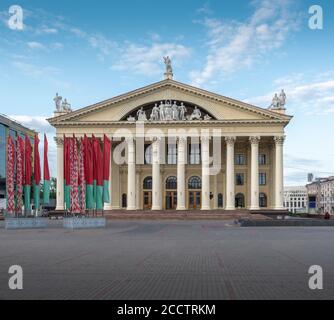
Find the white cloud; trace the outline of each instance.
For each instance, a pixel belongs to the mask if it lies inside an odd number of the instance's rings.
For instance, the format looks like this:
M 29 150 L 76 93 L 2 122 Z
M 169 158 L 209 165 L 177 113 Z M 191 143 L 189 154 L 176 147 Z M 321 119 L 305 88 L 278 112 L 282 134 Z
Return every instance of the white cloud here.
M 31 49 L 44 50 L 46 50 L 46 48 L 42 43 L 33 41 L 31 42 L 27 42 L 27 46 Z
M 179 44 L 171 43 L 154 43 L 148 46 L 131 43 L 127 43 L 125 47 L 121 49 L 121 54 L 120 59 L 110 69 L 117 70 L 128 70 L 133 72 L 142 74 L 151 75 L 161 74 L 161 65 L 162 57 L 168 55 L 177 63 L 182 60 L 188 58 L 190 55 L 190 50 L 184 46 Z
M 242 68 L 247 68 L 253 65 L 270 52 L 273 52 L 282 46 L 290 33 L 296 28 L 298 19 L 289 11 L 289 5 L 290 1 L 286 0 L 274 1 L 263 0 L 259 1 L 252 1 L 256 8 L 252 16 L 245 22 L 230 21 L 226 22 L 212 18 L 206 18 L 201 22 L 207 29 L 207 33 L 208 37 L 207 41 L 208 51 L 205 63 L 201 70 L 195 70 L 189 73 L 193 83 L 199 86 L 215 77 L 215 78 L 232 73 Z
M 263 107 L 269 106 L 274 93 L 280 91 L 281 88 L 284 88 L 287 95 L 287 103 L 288 111 L 292 109 L 297 112 L 302 112 L 308 115 L 325 115 L 334 113 L 334 81 L 331 77 L 331 73 L 327 71 L 327 79 L 323 76 L 320 82 L 318 75 L 312 75 L 308 81 L 303 80 L 310 77 L 305 74 L 295 74 L 274 80 L 275 90 L 269 92 L 263 95 L 244 100 L 246 101 Z
M 49 77 L 54 76 L 60 73 L 60 71 L 56 68 L 48 66 L 45 67 L 19 61 L 14 61 L 13 64 L 14 66 L 25 74 L 34 78 L 38 78 L 42 76 L 44 76 Z

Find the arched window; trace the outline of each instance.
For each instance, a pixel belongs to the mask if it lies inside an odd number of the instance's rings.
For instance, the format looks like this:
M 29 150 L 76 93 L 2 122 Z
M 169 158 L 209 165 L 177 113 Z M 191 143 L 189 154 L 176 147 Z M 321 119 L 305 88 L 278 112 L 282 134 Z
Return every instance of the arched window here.
M 244 208 L 245 206 L 245 198 L 243 194 L 242 193 L 238 193 L 235 197 L 235 207 L 238 208 Z
M 222 193 L 219 193 L 218 196 L 218 208 L 222 208 L 223 206 L 223 197 Z
M 259 206 L 262 207 L 267 207 L 267 197 L 265 193 L 260 193 L 259 196 Z
M 143 189 L 147 190 L 151 190 L 152 188 L 152 178 L 153 177 L 149 176 L 145 178 L 143 182 Z
M 189 178 L 188 183 L 188 189 L 201 189 L 201 178 L 197 176 L 193 176 Z
M 152 144 L 147 144 L 149 145 L 145 145 L 145 164 L 152 164 Z
M 122 208 L 126 208 L 127 206 L 127 195 L 126 194 L 122 194 Z
M 171 176 L 167 178 L 166 181 L 166 189 L 177 189 L 177 178 L 175 176 Z

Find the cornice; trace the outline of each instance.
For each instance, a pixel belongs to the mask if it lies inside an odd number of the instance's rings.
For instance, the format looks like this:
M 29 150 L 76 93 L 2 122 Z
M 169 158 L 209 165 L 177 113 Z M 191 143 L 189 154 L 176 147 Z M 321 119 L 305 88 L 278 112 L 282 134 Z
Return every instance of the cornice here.
M 268 120 L 264 119 L 262 120 L 211 120 L 189 121 L 159 121 L 149 122 L 151 121 L 144 122 L 144 126 L 155 127 L 155 126 L 162 127 L 166 127 L 170 126 L 174 127 L 178 125 L 183 126 L 210 125 L 208 126 L 221 125 L 234 125 L 238 124 L 243 125 L 267 125 L 269 124 L 286 125 L 290 122 L 287 120 L 281 120 L 277 119 L 273 120 Z M 91 126 L 98 127 L 110 126 L 121 127 L 135 127 L 137 122 L 121 121 L 67 121 L 65 122 L 58 122 L 52 125 L 57 128 L 66 127 L 93 127 Z M 143 125 L 143 122 L 139 123 Z
M 255 106 L 250 104 L 227 97 L 214 93 L 172 80 L 167 79 L 123 94 L 116 96 L 112 98 L 77 110 L 67 114 L 47 119 L 51 125 L 55 125 L 60 122 L 64 121 L 68 122 L 76 117 L 86 115 L 90 113 L 95 112 L 111 105 L 134 99 L 135 98 L 166 87 L 172 88 L 211 100 L 215 101 L 250 112 L 268 117 L 272 119 L 290 121 L 291 116 L 281 114 Z

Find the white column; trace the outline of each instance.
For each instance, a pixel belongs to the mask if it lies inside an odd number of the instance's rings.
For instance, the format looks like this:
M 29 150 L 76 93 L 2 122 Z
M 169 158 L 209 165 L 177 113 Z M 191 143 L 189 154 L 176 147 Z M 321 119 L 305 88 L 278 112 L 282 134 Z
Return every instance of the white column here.
M 111 154 L 110 159 L 109 183 L 109 203 L 105 203 L 104 206 L 104 210 L 112 210 L 112 164 L 113 150 L 111 146 L 110 150 Z
M 284 209 L 283 202 L 283 146 L 285 138 L 284 136 L 276 136 L 278 137 L 274 137 L 275 145 L 275 187 L 274 191 L 275 195 L 275 202 L 274 209 L 276 210 L 280 210 Z
M 187 147 L 187 138 L 185 137 L 182 137 L 178 138 L 178 148 L 177 169 L 177 210 L 186 210 L 186 205 L 185 198 L 186 200 L 185 187 L 185 164 L 186 156 L 185 158 Z
M 236 139 L 236 137 L 225 137 L 226 145 L 226 203 L 225 210 L 234 210 L 235 208 L 235 183 L 234 162 L 234 146 Z
M 135 153 L 134 138 L 127 138 L 128 154 L 128 163 L 127 184 L 127 210 L 135 210 L 136 208 L 136 186 L 135 182 L 136 176 Z
M 140 210 L 140 199 L 141 195 L 140 190 L 140 184 L 141 180 L 140 178 L 141 176 L 140 171 L 137 171 L 136 174 L 136 209 L 139 210 Z
M 61 138 L 55 137 L 55 141 L 57 146 L 57 185 L 56 206 L 56 210 L 64 210 L 64 155 L 63 142 L 63 138 Z
M 254 136 L 253 136 L 249 138 L 251 145 L 251 201 L 250 210 L 258 210 L 259 208 L 259 167 L 258 163 L 259 151 L 259 145 L 260 137 Z
M 153 139 L 152 148 L 152 210 L 160 210 L 162 209 L 161 202 L 161 186 L 160 165 L 160 138 L 155 138 Z
M 206 136 L 202 136 L 201 139 L 201 150 L 202 172 L 202 205 L 201 209 L 204 210 L 210 210 L 210 179 L 209 160 L 210 162 L 209 147 L 210 137 Z

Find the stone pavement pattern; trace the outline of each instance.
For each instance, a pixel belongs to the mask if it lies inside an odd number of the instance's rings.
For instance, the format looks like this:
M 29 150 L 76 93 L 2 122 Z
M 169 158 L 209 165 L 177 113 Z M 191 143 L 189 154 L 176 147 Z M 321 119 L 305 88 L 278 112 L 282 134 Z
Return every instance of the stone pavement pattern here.
M 229 221 L 125 221 L 111 220 L 106 229 L 68 231 L 61 227 L 62 221 L 52 221 L 53 227 L 42 230 L 5 230 L 1 221 L 0 225 L 0 299 L 208 299 L 334 299 L 334 229 L 330 227 L 270 227 L 242 228 Z M 8 290 L 8 267 L 14 264 L 22 265 L 24 273 L 24 289 L 20 291 Z M 308 267 L 315 264 L 322 265 L 324 272 L 324 290 L 313 291 L 308 288 Z

